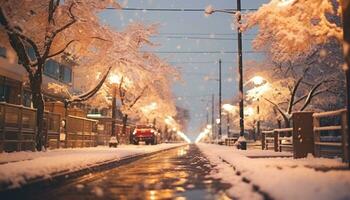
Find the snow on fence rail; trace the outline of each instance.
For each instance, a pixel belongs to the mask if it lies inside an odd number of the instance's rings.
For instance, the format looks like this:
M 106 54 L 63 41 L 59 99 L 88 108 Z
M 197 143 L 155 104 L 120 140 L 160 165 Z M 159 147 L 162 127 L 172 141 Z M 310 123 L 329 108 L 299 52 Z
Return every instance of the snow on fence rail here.
M 9 104 L 4 102 L 0 102 L 0 152 L 25 151 L 33 151 L 35 148 L 36 122 L 36 109 L 33 109 L 19 105 Z M 90 147 L 97 146 L 97 134 L 96 127 L 98 121 L 81 117 L 69 115 L 65 121 L 65 127 L 61 126 L 62 116 L 59 114 L 51 112 L 44 112 L 44 118 L 43 139 L 46 148 L 59 148 L 62 141 L 64 143 L 64 147 Z M 66 129 L 67 134 L 64 134 L 64 128 Z M 63 133 L 64 137 L 60 137 Z
M 37 110 L 18 105 L 8 104 L 0 101 L 0 152 L 5 151 L 13 151 L 34 150 L 35 146 L 36 122 L 36 111 Z M 60 115 L 54 113 L 46 112 L 45 111 L 44 116 L 43 140 L 47 143 L 47 147 L 59 147 Z
M 276 129 L 269 131 L 262 131 L 262 147 L 263 151 L 264 149 L 268 150 L 270 146 L 273 146 L 275 151 L 277 152 L 279 151 L 281 152 L 283 147 L 289 150 L 293 149 L 292 148 L 292 133 L 293 129 L 291 128 L 286 128 L 282 129 Z
M 274 130 L 262 131 L 261 143 L 263 150 L 273 146 L 275 151 L 292 150 L 295 158 L 305 157 L 308 153 L 312 153 L 317 157 L 332 157 L 337 156 L 342 158 L 344 162 L 349 161 L 348 137 L 347 120 L 347 114 L 345 109 L 343 109 L 334 111 L 318 113 L 306 112 L 293 113 L 292 119 L 293 123 L 293 128 L 275 129 Z M 322 123 L 322 120 L 328 120 L 327 123 Z M 336 118 L 339 122 L 338 124 Z

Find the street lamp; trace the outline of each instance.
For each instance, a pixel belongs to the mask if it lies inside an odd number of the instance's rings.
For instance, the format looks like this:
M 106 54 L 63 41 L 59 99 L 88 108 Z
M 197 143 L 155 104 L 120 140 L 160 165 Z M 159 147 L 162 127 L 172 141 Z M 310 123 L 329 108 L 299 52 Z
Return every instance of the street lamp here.
M 243 88 L 243 68 L 242 47 L 242 34 L 240 28 L 240 26 L 237 27 L 238 37 L 238 54 L 239 84 L 239 96 L 240 100 L 239 103 L 240 123 L 240 137 L 244 137 L 244 115 Z M 233 14 L 240 13 L 241 11 L 241 0 L 237 0 L 237 10 L 235 11 L 214 9 L 212 6 L 208 6 L 205 10 L 205 14 L 210 15 L 214 13 L 215 12 L 219 12 Z M 244 140 L 241 140 L 240 143 L 245 143 L 240 145 L 241 149 L 246 150 L 246 144 Z M 241 21 L 241 15 L 237 15 L 237 21 L 240 25 Z

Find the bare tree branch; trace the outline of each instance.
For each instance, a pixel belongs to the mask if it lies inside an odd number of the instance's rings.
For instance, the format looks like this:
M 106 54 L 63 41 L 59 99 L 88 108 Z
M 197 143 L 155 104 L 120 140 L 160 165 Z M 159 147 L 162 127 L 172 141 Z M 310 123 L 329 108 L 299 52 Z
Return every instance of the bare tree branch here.
M 304 77 L 305 76 L 301 76 L 297 81 L 294 86 L 291 92 L 291 94 L 289 104 L 287 109 L 287 113 L 290 114 L 292 110 L 294 103 L 293 105 L 295 97 L 295 96 L 299 86 Z
M 76 17 L 73 15 L 72 10 L 72 9 L 75 4 L 76 3 L 72 3 L 69 8 L 68 13 L 68 14 L 71 19 L 70 21 L 61 27 L 50 33 L 46 33 L 45 40 L 45 46 L 44 44 L 45 50 L 43 56 L 44 59 L 46 59 L 49 54 L 51 47 L 53 41 L 57 35 L 58 34 L 71 26 L 77 21 Z
M 71 44 L 74 42 L 79 41 L 77 40 L 72 40 L 70 41 L 66 44 L 64 48 L 52 54 L 47 56 L 47 58 L 50 58 L 58 55 L 64 52 L 69 46 Z
M 305 110 L 308 105 L 309 105 L 312 99 L 315 95 L 314 94 L 320 86 L 326 82 L 327 81 L 322 81 L 318 83 L 313 86 L 313 87 L 308 94 L 304 103 L 301 109 L 299 110 L 301 111 Z
M 285 112 L 283 112 L 283 111 L 279 106 L 279 105 L 266 98 L 263 98 L 270 103 L 275 106 L 275 107 L 285 120 L 288 121 L 289 119 L 289 118 Z
M 130 110 L 138 101 L 143 95 L 146 90 L 148 87 L 147 85 L 146 88 L 145 86 L 139 96 L 137 96 L 133 102 L 129 107 Z
M 48 21 L 49 23 L 53 22 L 51 23 L 55 24 L 54 19 L 53 17 L 56 10 L 59 5 L 60 1 L 61 0 L 50 0 L 49 4 L 49 8 Z

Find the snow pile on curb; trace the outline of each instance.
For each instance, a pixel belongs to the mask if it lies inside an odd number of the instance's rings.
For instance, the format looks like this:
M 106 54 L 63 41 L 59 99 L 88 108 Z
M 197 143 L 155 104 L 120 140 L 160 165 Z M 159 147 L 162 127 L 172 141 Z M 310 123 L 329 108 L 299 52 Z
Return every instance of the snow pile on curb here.
M 174 147 L 184 145 L 181 143 L 177 144 L 163 144 L 148 146 L 141 145 L 137 146 L 131 145 L 122 145 L 117 148 L 100 147 L 88 148 L 64 149 L 60 149 L 43 152 L 24 152 L 4 153 L 0 153 L 0 179 L 0 184 L 8 185 L 12 188 L 19 187 L 24 184 L 29 180 L 32 180 L 38 178 L 49 178 L 53 175 L 68 172 L 72 172 L 110 161 L 117 161 L 127 157 L 150 153 L 171 148 Z
M 241 172 L 240 178 L 244 177 L 249 180 L 254 184 L 259 186 L 261 191 L 268 193 L 273 199 L 284 199 L 288 200 L 301 199 L 316 199 L 320 200 L 333 199 L 350 199 L 350 170 L 333 170 L 325 171 L 315 170 L 315 168 L 346 168 L 346 164 L 337 159 L 315 158 L 311 156 L 307 158 L 295 160 L 291 158 L 262 158 L 252 159 L 245 156 L 244 154 L 253 154 L 234 149 L 230 147 L 206 144 L 198 144 L 198 146 L 204 154 L 213 164 L 217 165 L 218 172 L 213 174 L 217 178 L 222 178 L 224 182 L 232 183 L 231 194 L 243 193 L 239 196 L 247 197 L 252 190 L 252 186 L 245 188 L 241 187 L 238 176 L 234 177 L 234 173 Z M 262 197 L 249 197 L 249 199 L 258 199 Z M 229 164 L 222 162 L 222 159 L 228 162 Z M 230 165 L 236 168 L 235 172 Z

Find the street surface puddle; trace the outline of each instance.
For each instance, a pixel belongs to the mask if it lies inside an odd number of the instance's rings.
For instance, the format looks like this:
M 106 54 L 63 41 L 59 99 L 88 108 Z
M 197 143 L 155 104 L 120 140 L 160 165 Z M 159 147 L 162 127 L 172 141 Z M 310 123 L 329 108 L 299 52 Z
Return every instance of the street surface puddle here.
M 212 167 L 206 158 L 205 159 L 199 150 L 195 145 L 189 145 L 183 147 L 156 154 L 110 170 L 78 178 L 70 181 L 66 184 L 62 184 L 53 189 L 49 189 L 42 191 L 33 191 L 33 194 L 37 193 L 41 195 L 33 195 L 33 199 L 48 199 L 52 200 L 61 199 L 67 200 L 88 199 L 98 200 L 99 199 L 147 199 L 151 200 L 162 199 L 196 199 L 200 200 L 211 199 L 230 199 L 223 191 L 231 186 L 227 184 L 221 183 L 220 180 L 208 177 Z

